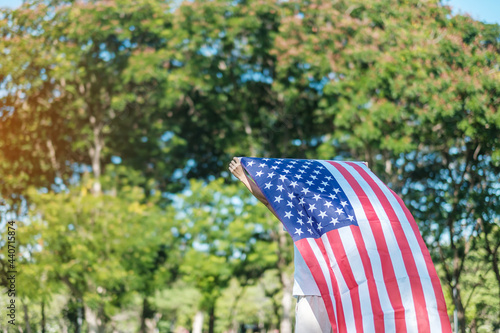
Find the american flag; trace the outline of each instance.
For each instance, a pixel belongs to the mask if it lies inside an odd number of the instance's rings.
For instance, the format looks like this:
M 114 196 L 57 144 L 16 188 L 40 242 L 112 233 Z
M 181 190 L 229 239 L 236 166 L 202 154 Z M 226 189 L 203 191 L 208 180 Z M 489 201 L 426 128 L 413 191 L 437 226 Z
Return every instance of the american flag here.
M 373 174 L 364 163 L 313 160 L 259 158 L 242 157 L 240 162 L 264 194 L 293 240 L 310 270 L 325 302 L 333 332 L 451 332 L 451 327 L 440 282 L 428 251 L 412 216 L 400 198 Z

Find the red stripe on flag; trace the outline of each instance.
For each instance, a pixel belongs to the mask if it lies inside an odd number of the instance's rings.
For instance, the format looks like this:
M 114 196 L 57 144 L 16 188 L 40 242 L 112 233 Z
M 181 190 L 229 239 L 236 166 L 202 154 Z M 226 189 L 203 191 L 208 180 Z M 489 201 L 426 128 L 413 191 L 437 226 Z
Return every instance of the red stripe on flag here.
M 304 259 L 320 291 L 322 298 L 325 303 L 325 307 L 327 311 L 332 329 L 333 333 L 337 332 L 337 322 L 334 310 L 333 300 L 330 295 L 327 284 L 326 278 L 323 274 L 322 270 L 318 261 L 309 243 L 307 238 L 305 238 L 294 242 L 297 248 Z M 336 284 L 335 280 L 331 282 Z
M 350 173 L 341 165 L 331 161 L 327 161 L 342 174 L 353 190 L 358 198 L 362 206 L 374 236 L 378 252 L 380 257 L 383 275 L 391 305 L 393 307 L 396 332 L 404 332 L 407 330 L 405 316 L 405 309 L 403 305 L 391 258 L 384 234 L 381 225 L 381 223 L 375 211 L 366 194 L 358 183 Z
M 435 296 L 441 324 L 441 331 L 447 333 L 451 333 L 452 332 L 449 318 L 447 314 L 446 304 L 442 290 L 439 278 L 436 271 L 429 252 L 425 244 L 423 239 L 420 234 L 418 227 L 413 217 L 404 203 L 400 197 L 393 191 L 389 189 L 394 196 L 398 201 L 406 216 L 406 217 L 410 224 L 418 242 L 426 263 L 428 273 L 431 279 Z
M 337 313 L 337 317 L 338 329 L 339 333 L 347 332 L 345 317 L 344 311 L 342 303 L 341 295 L 336 278 L 330 264 L 330 260 L 327 253 L 324 243 L 321 239 L 315 239 L 313 240 L 320 251 L 322 256 L 326 263 L 331 279 L 331 284 L 335 301 Z
M 339 267 L 341 273 L 348 288 L 350 292 L 350 296 L 352 304 L 356 330 L 358 332 L 363 332 L 363 327 L 362 320 L 363 320 L 360 303 L 359 292 L 358 285 L 353 273 L 349 262 L 341 239 L 338 230 L 333 230 L 326 233 L 328 239 L 337 263 Z
M 384 313 L 381 307 L 380 299 L 378 293 L 376 284 L 374 278 L 373 270 L 369 256 L 359 227 L 355 226 L 350 226 L 351 230 L 363 264 L 363 267 L 367 280 L 371 303 L 375 330 L 377 332 L 385 332 L 385 322 Z
M 430 330 L 429 315 L 427 309 L 424 293 L 415 261 L 414 257 L 399 219 L 384 193 L 363 168 L 356 164 L 348 162 L 347 164 L 354 168 L 368 184 L 375 194 L 383 208 L 389 220 L 399 247 L 403 255 L 402 256 L 403 260 L 410 282 L 415 309 L 417 322 L 417 325 L 419 332 L 427 332 Z

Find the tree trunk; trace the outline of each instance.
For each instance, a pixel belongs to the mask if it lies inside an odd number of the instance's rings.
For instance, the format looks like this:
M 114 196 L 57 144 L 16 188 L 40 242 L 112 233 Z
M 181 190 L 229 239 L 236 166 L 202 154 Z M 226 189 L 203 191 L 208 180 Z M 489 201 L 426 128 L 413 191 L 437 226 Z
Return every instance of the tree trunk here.
M 497 280 L 498 288 L 498 295 L 499 307 L 500 305 L 500 265 L 496 251 L 495 251 L 492 256 L 492 260 L 493 270 L 495 274 Z
M 283 286 L 284 287 L 282 299 L 282 305 L 283 313 L 280 324 L 280 333 L 292 333 L 292 322 L 291 318 L 292 304 L 292 294 L 291 290 L 292 283 L 291 279 L 285 271 L 280 273 Z
M 214 333 L 215 323 L 215 300 L 211 305 L 209 311 L 209 326 L 208 333 Z
M 83 302 L 81 294 L 76 287 L 72 284 L 67 276 L 62 275 L 62 277 L 60 274 L 59 278 L 71 291 L 71 295 L 73 296 L 75 300 L 76 312 L 77 312 L 76 321 L 70 319 L 74 325 L 75 327 L 75 333 L 81 333 L 83 322 Z
M 149 333 L 157 333 L 158 331 L 157 327 L 158 323 L 162 316 L 160 313 L 155 313 L 153 317 L 151 318 L 146 318 L 145 323 L 146 327 L 146 331 Z
M 490 232 L 488 232 L 489 228 L 486 228 L 483 218 L 478 218 L 478 222 L 481 228 L 484 239 L 484 247 L 488 254 L 491 259 L 492 267 L 497 281 L 498 287 L 498 301 L 500 306 L 500 264 L 498 256 L 498 251 L 500 244 L 498 241 L 492 244 L 490 242 L 489 236 Z M 493 240 L 497 239 L 493 231 Z
M 46 324 L 45 311 L 45 303 L 42 299 L 41 308 L 41 331 L 42 333 L 46 333 L 46 327 L 45 329 Z
M 280 274 L 280 279 L 282 286 L 283 293 L 282 302 L 282 315 L 280 323 L 280 333 L 291 333 L 292 331 L 291 315 L 292 307 L 292 284 L 293 280 L 288 273 L 286 269 L 287 267 L 287 262 L 284 253 L 289 250 L 287 246 L 287 235 L 285 231 L 280 226 L 279 231 L 279 250 L 280 254 L 278 260 L 278 267 Z
M 75 332 L 77 333 L 81 333 L 82 329 L 83 321 L 83 300 L 80 298 L 79 298 L 75 301 L 77 301 L 77 316 Z
M 93 144 L 89 150 L 89 156 L 91 161 L 92 169 L 94 177 L 94 182 L 92 188 L 93 195 L 97 195 L 101 193 L 101 185 L 99 179 L 101 175 L 101 166 L 100 162 L 101 153 L 104 147 L 104 141 L 102 137 L 102 129 L 103 125 L 97 121 L 95 117 L 91 115 L 90 122 L 92 127 L 93 135 Z
M 64 318 L 59 317 L 58 319 L 58 323 L 60 328 L 60 332 L 63 333 L 68 333 L 68 328 L 64 319 Z
M 85 305 L 84 310 L 85 308 L 85 320 L 87 324 L 87 332 L 90 333 L 98 333 L 99 331 L 99 327 L 98 323 L 97 314 L 94 310 Z
M 237 306 L 239 301 L 242 297 L 245 291 L 245 286 L 241 286 L 241 291 L 237 294 L 233 303 L 230 310 L 229 322 L 231 323 L 231 327 L 233 328 L 229 331 L 234 333 L 238 331 L 239 324 L 236 318 L 237 314 Z
M 30 321 L 29 316 L 28 307 L 27 305 L 23 300 L 22 305 L 23 303 L 24 314 L 24 318 L 26 327 L 26 331 L 27 333 L 31 333 Z
M 150 313 L 151 311 L 149 303 L 147 299 L 147 296 L 144 296 L 143 299 L 142 311 L 141 316 L 140 331 L 138 332 L 143 333 L 147 333 L 147 330 L 146 319 L 150 317 Z
M 459 285 L 455 285 L 455 286 L 452 291 L 452 294 L 453 300 L 457 313 L 458 331 L 455 327 L 455 332 L 465 333 L 466 331 L 466 323 L 465 312 L 461 298 L 461 295 Z
M 140 329 L 139 333 L 152 333 L 157 331 L 157 324 L 161 317 L 161 314 L 157 313 L 152 307 L 148 300 L 147 296 L 143 296 L 143 301 L 141 318 Z
M 201 311 L 197 311 L 197 312 L 195 315 L 193 322 L 193 328 L 192 333 L 202 333 L 203 323 L 204 317 L 204 313 Z

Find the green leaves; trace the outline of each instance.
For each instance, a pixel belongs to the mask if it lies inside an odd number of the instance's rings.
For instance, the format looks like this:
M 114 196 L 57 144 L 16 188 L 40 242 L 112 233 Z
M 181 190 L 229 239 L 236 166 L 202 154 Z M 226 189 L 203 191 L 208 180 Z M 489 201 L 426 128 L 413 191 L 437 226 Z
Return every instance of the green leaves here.
M 214 307 L 217 300 L 232 278 L 241 279 L 243 284 L 252 283 L 247 280 L 252 279 L 253 283 L 268 269 L 276 264 L 276 244 L 270 243 L 266 234 L 272 226 L 277 224 L 263 205 L 255 205 L 255 200 L 243 187 L 232 184 L 224 184 L 223 179 L 217 179 L 208 184 L 198 181 L 191 181 L 189 190 L 189 194 L 180 197 L 179 210 L 187 223 L 186 236 L 192 248 L 188 250 L 180 268 L 186 280 L 195 284 L 202 294 L 201 306 L 208 310 Z
M 26 204 L 32 213 L 21 230 L 24 244 L 33 252 L 24 281 L 45 273 L 47 290 L 77 294 L 87 299 L 93 308 L 111 314 L 139 294 L 146 306 L 157 290 L 176 281 L 197 286 L 199 300 L 207 309 L 216 305 L 203 302 L 223 294 L 233 277 L 243 286 L 254 283 L 277 261 L 276 222 L 244 189 L 219 178 L 227 176 L 226 164 L 232 156 L 254 156 L 362 160 L 410 204 L 434 256 L 441 261 L 443 281 L 453 288 L 463 272 L 453 262 L 477 255 L 480 247 L 489 253 L 479 271 L 490 269 L 497 246 L 495 240 L 500 159 L 499 136 L 500 123 L 499 28 L 454 15 L 436 1 L 357 0 L 353 1 L 195 1 L 175 2 L 118 0 L 103 2 L 30 1 L 14 11 L 4 10 L 0 26 L 0 196 L 7 201 L 9 209 L 21 216 Z M 476 316 L 493 310 L 477 300 Z M 36 290 L 43 285 L 26 286 L 26 296 L 36 298 Z M 464 265 L 466 278 L 474 272 Z
M 114 313 L 121 307 L 123 302 L 135 292 L 151 296 L 158 287 L 177 279 L 178 249 L 172 230 L 175 225 L 174 212 L 170 208 L 165 211 L 156 205 L 157 201 L 155 197 L 146 198 L 141 188 L 127 185 L 119 187 L 119 191 L 107 187 L 108 182 L 103 182 L 105 193 L 97 196 L 90 193 L 91 183 L 84 180 L 82 185 L 60 193 L 49 192 L 44 194 L 34 190 L 29 194 L 32 199 L 32 209 L 31 222 L 21 229 L 23 243 L 30 248 L 29 244 L 38 243 L 31 251 L 30 261 L 24 263 L 27 268 L 23 273 L 27 280 L 21 279 L 19 283 L 29 283 L 24 287 L 20 285 L 30 298 L 35 299 L 37 292 L 29 287 L 31 283 L 30 275 L 42 274 L 46 278 L 38 283 L 45 283 L 40 288 L 49 291 L 48 286 L 52 284 L 54 292 L 64 285 L 73 297 L 84 299 L 85 305 L 96 310 L 104 307 L 109 312 L 99 312 L 103 318 Z

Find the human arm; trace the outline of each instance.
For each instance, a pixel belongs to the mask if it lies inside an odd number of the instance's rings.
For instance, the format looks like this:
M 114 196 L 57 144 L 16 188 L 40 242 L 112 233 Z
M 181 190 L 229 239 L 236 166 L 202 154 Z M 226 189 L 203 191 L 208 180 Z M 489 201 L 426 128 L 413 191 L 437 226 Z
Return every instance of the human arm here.
M 237 178 L 243 183 L 244 183 L 248 190 L 261 202 L 279 219 L 268 201 L 260 189 L 253 180 L 249 178 L 244 170 L 238 157 L 234 157 L 230 163 L 229 167 L 229 171 Z

